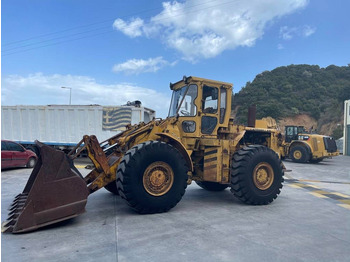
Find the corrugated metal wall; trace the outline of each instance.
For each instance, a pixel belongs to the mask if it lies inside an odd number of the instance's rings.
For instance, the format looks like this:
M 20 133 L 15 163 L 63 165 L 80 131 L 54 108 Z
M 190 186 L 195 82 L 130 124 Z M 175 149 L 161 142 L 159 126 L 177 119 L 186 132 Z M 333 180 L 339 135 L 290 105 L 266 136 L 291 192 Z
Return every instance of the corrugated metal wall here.
M 343 154 L 346 155 L 350 156 L 350 100 L 346 100 L 344 103 L 344 131 L 343 150 Z

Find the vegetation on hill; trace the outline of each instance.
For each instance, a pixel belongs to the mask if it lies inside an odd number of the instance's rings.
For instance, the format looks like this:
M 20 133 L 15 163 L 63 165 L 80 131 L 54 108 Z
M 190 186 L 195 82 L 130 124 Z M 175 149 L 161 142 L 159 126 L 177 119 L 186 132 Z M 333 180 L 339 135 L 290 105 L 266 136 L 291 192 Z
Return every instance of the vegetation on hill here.
M 350 63 L 349 66 L 340 66 L 331 65 L 325 68 L 321 68 L 316 65 L 292 65 L 279 67 L 271 71 L 265 71 L 255 77 L 254 82 L 249 82 L 239 92 L 234 95 L 233 100 L 232 109 L 235 115 L 235 121 L 242 124 L 247 123 L 248 106 L 255 104 L 257 108 L 257 118 L 270 116 L 278 120 L 288 117 L 292 117 L 301 114 L 307 114 L 317 121 L 319 130 L 325 125 L 332 123 L 338 123 L 342 124 L 343 114 L 344 100 L 350 99 Z M 326 133 L 332 134 L 335 129 L 340 129 L 339 125 L 335 124 L 332 130 Z M 337 130 L 337 136 L 342 135 Z

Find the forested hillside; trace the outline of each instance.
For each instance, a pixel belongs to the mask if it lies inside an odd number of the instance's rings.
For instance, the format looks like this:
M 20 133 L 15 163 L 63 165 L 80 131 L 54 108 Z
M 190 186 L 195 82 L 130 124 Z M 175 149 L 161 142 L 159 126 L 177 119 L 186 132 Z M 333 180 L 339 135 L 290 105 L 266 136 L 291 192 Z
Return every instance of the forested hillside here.
M 257 118 L 270 116 L 281 122 L 286 118 L 298 117 L 300 115 L 305 115 L 315 120 L 317 131 L 324 134 L 339 136 L 341 135 L 343 115 L 344 100 L 350 99 L 350 65 L 341 67 L 332 65 L 325 68 L 321 68 L 316 65 L 291 65 L 277 68 L 271 71 L 265 71 L 255 77 L 254 82 L 249 82 L 238 93 L 234 95 L 232 109 L 237 123 L 247 123 L 247 114 L 249 105 L 257 105 Z

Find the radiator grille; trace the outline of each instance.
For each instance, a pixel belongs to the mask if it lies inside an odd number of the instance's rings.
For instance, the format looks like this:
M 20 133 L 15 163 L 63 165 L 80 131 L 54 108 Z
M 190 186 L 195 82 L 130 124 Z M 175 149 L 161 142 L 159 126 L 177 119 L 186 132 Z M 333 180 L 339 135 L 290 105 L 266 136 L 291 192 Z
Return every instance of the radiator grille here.
M 337 148 L 335 140 L 331 137 L 324 137 L 323 140 L 324 140 L 325 148 L 327 151 L 327 152 L 332 153 L 337 151 Z

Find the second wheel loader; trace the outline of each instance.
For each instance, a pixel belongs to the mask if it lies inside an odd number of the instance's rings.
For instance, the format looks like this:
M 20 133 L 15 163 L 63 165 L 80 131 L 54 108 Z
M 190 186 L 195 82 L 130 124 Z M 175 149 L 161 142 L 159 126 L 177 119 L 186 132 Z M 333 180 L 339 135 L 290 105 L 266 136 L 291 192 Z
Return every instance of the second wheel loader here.
M 132 126 L 127 126 L 127 130 L 99 144 L 95 135 L 85 136 L 68 155 L 37 142 L 41 152 L 40 157 L 22 193 L 16 197 L 10 211 L 9 218 L 2 226 L 2 231 L 16 233 L 31 231 L 44 226 L 74 217 L 84 212 L 88 196 L 104 187 L 112 193 L 120 195 L 128 205 L 139 213 L 154 213 L 165 212 L 176 206 L 184 194 L 187 186 L 192 180 L 205 190 L 219 191 L 229 187 L 233 194 L 243 202 L 254 205 L 264 205 L 272 202 L 278 195 L 282 187 L 284 168 L 279 156 L 278 131 L 274 129 L 249 127 L 235 124 L 230 116 L 231 104 L 232 84 L 195 77 L 185 77 L 181 80 L 169 86 L 173 91 L 168 118 L 164 119 L 155 119 L 147 124 L 142 123 Z M 85 148 L 95 168 L 84 178 L 74 166 L 73 161 Z
M 286 158 L 290 158 L 293 162 L 302 163 L 310 162 L 311 163 L 318 163 L 327 158 L 331 158 L 339 155 L 339 151 L 337 150 L 337 146 L 335 140 L 331 137 L 312 133 L 305 130 L 304 126 L 298 126 L 286 125 L 285 128 L 285 132 L 283 136 L 281 132 L 279 136 L 278 134 L 279 139 L 280 151 L 280 155 L 282 159 Z M 255 126 L 261 128 L 280 129 L 277 125 L 276 120 L 270 117 L 267 117 L 260 120 L 256 120 Z
M 283 143 L 281 147 L 281 157 L 289 157 L 293 161 L 299 163 L 304 163 L 308 162 L 313 163 L 318 163 L 327 158 L 331 158 L 339 155 L 335 141 L 332 137 L 315 134 L 310 133 L 305 130 L 304 126 L 285 126 L 285 134 Z

